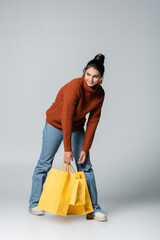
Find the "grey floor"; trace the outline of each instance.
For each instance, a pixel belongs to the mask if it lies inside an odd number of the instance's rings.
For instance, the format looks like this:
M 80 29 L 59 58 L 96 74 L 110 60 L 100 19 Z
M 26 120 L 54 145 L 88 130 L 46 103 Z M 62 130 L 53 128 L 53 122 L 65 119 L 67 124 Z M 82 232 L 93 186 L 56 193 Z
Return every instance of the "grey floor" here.
M 92 220 L 86 220 L 84 215 L 76 216 L 72 215 L 65 217 L 46 212 L 44 216 L 37 216 L 31 215 L 28 211 L 28 204 L 31 188 L 31 179 L 34 167 L 34 165 L 29 167 L 20 160 L 17 165 L 9 163 L 7 160 L 1 164 L 0 205 L 1 209 L 0 214 L 0 236 L 2 240 L 30 240 L 35 239 L 42 240 L 65 239 L 70 240 L 74 239 L 79 240 L 79 239 L 88 240 L 104 239 L 111 240 L 160 240 L 160 197 L 150 193 L 148 196 L 143 194 L 133 195 L 127 199 L 123 194 L 116 198 L 112 193 L 106 197 L 102 194 L 104 192 L 99 188 L 99 203 L 103 211 L 107 214 L 108 222 L 99 222 Z
M 160 201 L 155 199 L 154 200 L 128 201 L 117 201 L 105 203 L 106 202 L 101 203 L 104 212 L 107 214 L 108 220 L 107 222 L 99 222 L 92 220 L 86 220 L 84 216 L 69 216 L 63 217 L 46 212 L 44 216 L 35 216 L 28 213 L 27 202 L 28 199 L 24 198 L 17 200 L 13 198 L 12 199 L 2 200 L 1 203 L 1 230 L 0 234 L 3 240 L 16 239 L 30 240 L 35 239 L 48 239 L 46 240 L 55 239 L 87 239 L 96 239 L 121 240 L 152 240 L 160 240 Z

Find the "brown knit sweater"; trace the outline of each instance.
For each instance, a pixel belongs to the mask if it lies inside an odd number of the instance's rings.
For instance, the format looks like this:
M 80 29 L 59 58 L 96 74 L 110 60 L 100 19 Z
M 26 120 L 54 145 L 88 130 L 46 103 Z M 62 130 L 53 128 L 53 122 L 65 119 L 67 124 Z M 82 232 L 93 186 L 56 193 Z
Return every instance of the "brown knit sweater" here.
M 105 95 L 104 89 L 102 87 L 99 83 L 93 87 L 88 86 L 85 80 L 84 76 L 73 79 L 62 87 L 59 91 L 54 102 L 53 102 L 51 106 L 46 112 L 46 121 L 51 125 L 63 131 L 63 137 L 64 151 L 72 151 L 71 144 L 71 134 L 73 130 L 77 130 L 83 127 L 86 121 L 86 115 L 89 113 L 88 121 L 87 122 L 85 135 L 83 143 L 82 150 L 80 151 L 85 151 L 87 154 L 90 149 L 94 138 L 95 133 L 101 114 L 101 110 L 103 103 Z

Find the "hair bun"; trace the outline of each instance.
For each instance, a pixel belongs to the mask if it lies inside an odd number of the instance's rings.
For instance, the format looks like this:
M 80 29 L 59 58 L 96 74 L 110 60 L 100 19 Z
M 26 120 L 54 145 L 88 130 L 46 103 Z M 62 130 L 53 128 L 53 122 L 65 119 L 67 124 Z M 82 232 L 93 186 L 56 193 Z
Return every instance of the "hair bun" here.
M 102 54 L 101 53 L 97 54 L 94 58 L 94 60 L 99 60 L 97 61 L 101 62 L 101 64 L 104 64 L 105 56 Z

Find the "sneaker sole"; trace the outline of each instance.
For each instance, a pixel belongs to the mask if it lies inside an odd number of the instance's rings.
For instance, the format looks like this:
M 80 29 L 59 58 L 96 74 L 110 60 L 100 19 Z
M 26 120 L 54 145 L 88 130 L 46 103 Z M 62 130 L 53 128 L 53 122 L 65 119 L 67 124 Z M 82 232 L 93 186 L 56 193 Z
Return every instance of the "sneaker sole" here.
M 39 213 L 31 209 L 29 209 L 29 213 L 33 214 L 31 215 L 41 216 L 45 214 L 46 213 L 40 213 L 39 211 Z
M 103 218 L 102 220 L 102 218 L 94 217 L 94 220 L 98 221 L 103 222 L 107 221 L 107 218 Z
M 94 220 L 102 222 L 108 221 L 107 218 L 99 218 L 95 216 L 87 215 L 86 216 L 86 220 Z

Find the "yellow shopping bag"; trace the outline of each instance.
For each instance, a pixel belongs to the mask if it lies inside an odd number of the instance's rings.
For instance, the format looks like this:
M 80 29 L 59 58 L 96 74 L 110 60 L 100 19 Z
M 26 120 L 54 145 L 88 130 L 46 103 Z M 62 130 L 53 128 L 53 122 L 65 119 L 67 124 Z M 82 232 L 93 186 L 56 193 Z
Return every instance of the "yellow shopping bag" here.
M 85 180 L 83 179 L 75 179 L 73 190 L 70 203 L 72 205 L 80 205 L 85 204 Z
M 67 164 L 64 169 L 65 170 L 63 170 L 64 164 L 63 162 L 61 166 L 63 171 L 59 170 L 51 168 L 49 172 L 42 191 L 37 208 L 56 214 L 63 215 L 61 216 L 66 216 L 70 201 L 72 192 L 73 189 L 75 176 L 67 171 L 66 172 Z
M 94 211 L 91 200 L 87 184 L 85 177 L 85 175 L 83 171 L 76 172 L 72 166 L 73 165 L 70 165 L 68 166 L 74 170 L 73 174 L 75 174 L 75 182 L 78 182 L 78 184 L 75 184 L 73 190 L 71 199 L 69 207 L 67 213 L 67 215 L 84 215 L 86 214 Z
M 49 172 L 45 183 L 43 189 L 37 208 L 56 214 L 64 216 L 69 215 L 83 215 L 94 211 L 92 205 L 84 173 L 83 171 L 79 172 L 75 171 L 71 164 L 66 164 L 63 162 L 59 170 L 53 169 L 51 168 Z

